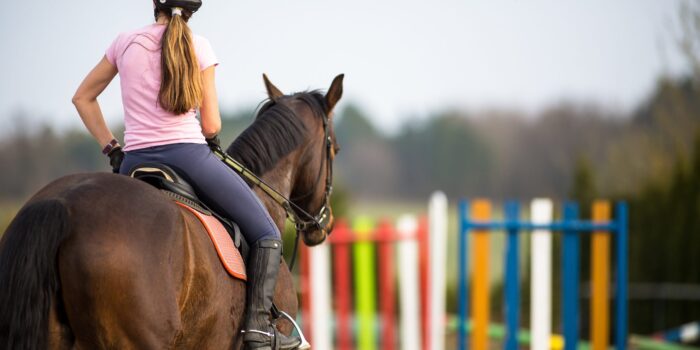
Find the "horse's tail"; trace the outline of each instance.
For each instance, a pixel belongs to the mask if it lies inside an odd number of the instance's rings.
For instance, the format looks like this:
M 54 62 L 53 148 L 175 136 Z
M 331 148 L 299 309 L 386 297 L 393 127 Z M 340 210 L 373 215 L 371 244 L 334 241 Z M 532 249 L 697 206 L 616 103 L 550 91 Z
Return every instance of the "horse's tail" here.
M 36 200 L 22 208 L 7 229 L 0 242 L 0 349 L 47 349 L 49 312 L 52 297 L 58 289 L 57 255 L 59 246 L 69 232 L 68 222 L 69 216 L 67 209 L 59 199 Z

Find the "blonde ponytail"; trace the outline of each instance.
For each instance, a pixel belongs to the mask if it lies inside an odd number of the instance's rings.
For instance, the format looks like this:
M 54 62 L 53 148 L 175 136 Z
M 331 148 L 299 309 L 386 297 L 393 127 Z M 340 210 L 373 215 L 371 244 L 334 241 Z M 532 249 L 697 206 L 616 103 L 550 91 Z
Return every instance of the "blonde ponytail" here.
M 162 108 L 178 115 L 200 106 L 202 98 L 202 83 L 200 70 L 194 49 L 194 44 L 191 32 L 186 22 L 182 15 L 176 14 L 171 16 L 162 38 L 161 65 L 162 76 L 159 97 L 159 102 Z

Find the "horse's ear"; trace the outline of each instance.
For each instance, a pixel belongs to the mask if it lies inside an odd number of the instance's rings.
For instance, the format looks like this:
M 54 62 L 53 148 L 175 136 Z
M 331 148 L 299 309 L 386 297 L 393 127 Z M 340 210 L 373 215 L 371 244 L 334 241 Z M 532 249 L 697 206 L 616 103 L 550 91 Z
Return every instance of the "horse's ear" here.
M 263 73 L 263 78 L 264 82 L 267 92 L 268 96 L 271 100 L 275 101 L 284 95 L 278 88 L 271 83 L 269 79 L 265 73 Z
M 325 97 L 328 105 L 328 112 L 332 111 L 336 104 L 342 96 L 343 90 L 343 82 L 344 74 L 339 74 L 341 75 L 336 76 L 333 81 Z

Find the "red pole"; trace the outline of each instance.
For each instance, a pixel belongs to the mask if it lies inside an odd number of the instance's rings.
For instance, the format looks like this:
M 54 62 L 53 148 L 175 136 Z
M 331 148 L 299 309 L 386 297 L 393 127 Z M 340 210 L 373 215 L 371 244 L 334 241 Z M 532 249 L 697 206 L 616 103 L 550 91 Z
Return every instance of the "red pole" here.
M 350 229 L 345 221 L 339 220 L 335 226 L 329 242 L 333 245 L 334 275 L 334 292 L 336 303 L 337 327 L 337 350 L 351 350 L 353 346 L 351 316 L 352 303 L 351 298 L 351 283 L 350 244 L 346 243 L 351 239 L 352 233 Z
M 427 218 L 424 216 L 419 219 L 417 233 L 419 245 L 420 291 L 421 295 L 420 299 L 421 305 L 422 331 L 423 349 L 430 350 L 429 346 L 430 342 L 430 327 L 429 323 L 430 313 L 430 307 L 429 303 L 430 299 L 430 290 L 429 286 L 431 281 L 430 276 L 429 248 L 428 225 Z
M 311 308 L 313 297 L 311 292 L 310 277 L 310 265 L 308 247 L 302 244 L 300 251 L 300 279 L 302 299 L 302 317 L 303 323 L 302 325 L 305 337 L 311 342 L 313 341 L 313 337 L 311 325 L 313 321 L 311 318 Z
M 381 348 L 385 350 L 390 350 L 395 349 L 396 340 L 395 329 L 395 298 L 394 253 L 393 246 L 395 237 L 392 224 L 386 219 L 380 222 L 375 235 L 379 245 L 379 277 L 380 299 L 380 305 L 383 322 L 381 337 Z

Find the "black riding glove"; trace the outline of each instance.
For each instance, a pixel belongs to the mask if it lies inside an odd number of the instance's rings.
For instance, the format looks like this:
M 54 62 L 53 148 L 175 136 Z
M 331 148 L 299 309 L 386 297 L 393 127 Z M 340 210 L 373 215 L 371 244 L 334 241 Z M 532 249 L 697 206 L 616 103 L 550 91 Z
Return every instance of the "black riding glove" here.
M 211 150 L 221 150 L 220 140 L 218 134 L 212 137 L 208 138 L 206 138 L 206 141 Z
M 118 174 L 122 163 L 124 158 L 124 153 L 121 146 L 116 146 L 112 150 L 111 149 L 107 155 L 109 157 L 112 168 L 113 173 Z

